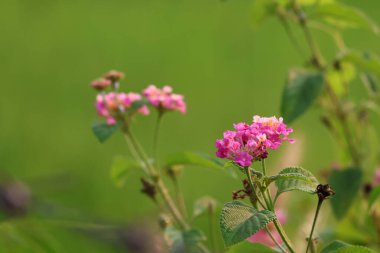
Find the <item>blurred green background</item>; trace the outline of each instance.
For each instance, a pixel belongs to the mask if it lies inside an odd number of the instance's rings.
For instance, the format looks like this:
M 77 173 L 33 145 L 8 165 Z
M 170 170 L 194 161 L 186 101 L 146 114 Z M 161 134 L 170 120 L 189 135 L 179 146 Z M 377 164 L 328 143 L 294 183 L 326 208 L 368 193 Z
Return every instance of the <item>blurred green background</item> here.
M 189 1 L 179 0 L 152 1 L 148 0 L 83 0 L 79 1 L 65 0 L 2 0 L 0 6 L 0 70 L 1 74 L 0 125 L 0 173 L 2 181 L 17 179 L 28 185 L 32 193 L 34 210 L 24 218 L 4 219 L 0 226 L 2 233 L 0 252 L 90 252 L 116 252 L 115 246 L 109 240 L 70 229 L 65 231 L 71 221 L 75 223 L 126 224 L 131 221 L 156 219 L 156 210 L 150 200 L 140 194 L 139 174 L 132 176 L 123 188 L 117 188 L 110 179 L 109 170 L 114 156 L 129 153 L 121 135 L 115 135 L 106 144 L 100 144 L 93 135 L 90 126 L 97 119 L 94 107 L 95 92 L 89 87 L 89 82 L 112 68 L 127 73 L 121 89 L 140 91 L 149 84 L 171 85 L 177 93 L 184 93 L 188 106 L 187 116 L 172 112 L 165 117 L 160 138 L 160 156 L 163 160 L 170 153 L 184 150 L 199 151 L 211 154 L 215 152 L 214 141 L 236 121 L 250 121 L 253 115 L 278 116 L 282 89 L 289 67 L 302 65 L 304 60 L 295 51 L 277 20 L 271 18 L 258 30 L 253 29 L 251 19 L 252 0 L 232 0 L 228 1 L 206 0 Z M 293 125 L 298 157 L 286 157 L 286 165 L 297 163 L 314 172 L 330 165 L 337 157 L 336 145 L 319 121 L 320 112 L 315 107 Z M 231 192 L 239 188 L 241 184 L 224 173 L 200 168 L 187 168 L 181 179 L 189 210 L 193 201 L 204 195 L 214 196 L 222 203 L 230 200 Z M 369 32 L 349 29 L 343 33 L 349 46 L 380 54 L 379 38 Z M 135 122 L 134 131 L 150 152 L 154 117 L 140 118 Z M 344 2 L 358 6 L 379 22 L 380 1 L 350 1 Z M 334 49 L 331 39 L 323 34 L 315 33 L 326 55 L 333 56 Z M 287 149 L 283 148 L 268 160 L 269 168 L 277 169 Z M 55 243 L 44 248 L 40 234 Z M 22 238 L 17 232 L 33 236 L 31 241 Z M 300 44 L 305 43 L 300 35 Z M 298 208 L 304 202 L 298 201 Z

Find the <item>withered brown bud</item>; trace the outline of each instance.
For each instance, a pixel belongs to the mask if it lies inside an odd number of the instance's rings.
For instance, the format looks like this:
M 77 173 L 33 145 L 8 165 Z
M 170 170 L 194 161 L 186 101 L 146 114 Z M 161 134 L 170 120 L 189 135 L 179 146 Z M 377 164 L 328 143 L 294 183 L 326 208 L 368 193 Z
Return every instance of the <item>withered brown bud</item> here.
M 342 70 L 341 69 L 341 62 L 338 60 L 336 60 L 333 64 L 334 69 L 338 71 Z
M 373 189 L 373 187 L 371 183 L 365 183 L 363 186 L 363 192 L 365 197 L 367 198 Z
M 154 200 L 156 200 L 156 197 L 157 191 L 156 187 L 152 182 L 147 180 L 143 178 L 141 178 L 141 182 L 143 186 L 141 190 L 141 192 L 148 196 L 150 198 Z
M 105 89 L 113 83 L 111 81 L 107 79 L 101 78 L 102 79 L 98 79 L 91 82 L 91 87 L 93 87 L 95 89 L 100 91 Z
M 124 78 L 124 73 L 114 70 L 112 70 L 108 72 L 104 75 L 104 78 L 113 82 L 116 82 Z
M 317 193 L 320 200 L 323 200 L 332 196 L 336 194 L 335 193 L 329 184 L 324 184 L 326 185 L 319 184 L 316 189 L 316 193 Z

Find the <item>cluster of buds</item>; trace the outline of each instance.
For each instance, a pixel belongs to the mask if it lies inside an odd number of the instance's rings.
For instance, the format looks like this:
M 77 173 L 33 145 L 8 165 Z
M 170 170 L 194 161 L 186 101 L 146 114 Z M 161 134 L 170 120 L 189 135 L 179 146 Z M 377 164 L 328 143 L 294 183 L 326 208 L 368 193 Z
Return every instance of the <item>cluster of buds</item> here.
M 129 93 L 119 92 L 119 81 L 124 78 L 124 73 L 113 70 L 105 74 L 102 77 L 91 82 L 91 86 L 95 89 L 101 92 L 97 95 L 95 104 L 98 115 L 106 119 L 106 123 L 109 125 L 113 125 L 117 123 L 118 119 L 124 117 L 124 113 L 128 112 L 130 116 L 136 113 L 144 115 L 148 115 L 150 113 L 148 105 L 155 107 L 159 112 L 161 114 L 167 111 L 178 111 L 182 113 L 186 113 L 186 104 L 182 95 L 173 93 L 171 86 L 164 86 L 161 90 L 154 85 L 150 85 L 140 93 L 130 92 Z M 111 91 L 107 92 L 107 88 L 111 88 Z M 139 106 L 134 106 L 137 102 Z
M 91 86 L 95 89 L 101 91 L 106 89 L 109 87 L 114 86 L 114 87 L 118 86 L 118 82 L 122 79 L 124 78 L 124 73 L 118 71 L 112 70 L 102 76 L 102 77 L 95 80 L 91 82 Z

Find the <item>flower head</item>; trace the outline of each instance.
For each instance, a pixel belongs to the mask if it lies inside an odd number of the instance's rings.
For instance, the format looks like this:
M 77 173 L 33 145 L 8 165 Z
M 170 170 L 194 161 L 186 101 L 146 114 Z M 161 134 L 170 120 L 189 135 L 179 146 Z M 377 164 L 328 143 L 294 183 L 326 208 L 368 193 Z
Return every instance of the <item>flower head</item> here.
M 114 82 L 119 81 L 119 80 L 124 78 L 124 74 L 125 73 L 114 70 L 112 70 L 110 71 L 105 74 L 104 75 L 104 79 L 110 80 L 110 81 Z
M 274 117 L 266 118 L 267 117 L 254 116 L 252 124 L 248 126 L 245 122 L 234 124 L 235 131 L 226 131 L 223 135 L 223 139 L 218 139 L 215 144 L 217 149 L 216 155 L 221 158 L 226 158 L 233 161 L 237 164 L 244 167 L 250 166 L 253 161 L 264 159 L 268 156 L 268 149 L 276 149 L 280 147 L 283 141 L 294 142 L 292 139 L 288 139 L 288 135 L 293 132 L 293 128 L 287 128 L 286 124 L 283 123 L 283 119 Z
M 140 94 L 131 92 L 127 93 L 121 93 L 111 92 L 106 94 L 98 94 L 96 98 L 96 104 L 97 114 L 102 117 L 106 118 L 107 124 L 112 125 L 116 124 L 117 120 L 116 119 L 117 114 L 125 112 L 127 109 L 131 108 L 133 103 L 142 99 L 142 97 Z M 145 105 L 137 109 L 137 112 L 144 115 L 149 115 L 149 108 Z
M 160 110 L 176 110 L 182 112 L 180 113 L 185 113 L 186 111 L 186 104 L 182 95 L 172 93 L 172 88 L 169 86 L 165 86 L 161 89 L 158 88 L 154 85 L 150 85 L 143 91 L 143 95 L 148 99 L 149 103 Z

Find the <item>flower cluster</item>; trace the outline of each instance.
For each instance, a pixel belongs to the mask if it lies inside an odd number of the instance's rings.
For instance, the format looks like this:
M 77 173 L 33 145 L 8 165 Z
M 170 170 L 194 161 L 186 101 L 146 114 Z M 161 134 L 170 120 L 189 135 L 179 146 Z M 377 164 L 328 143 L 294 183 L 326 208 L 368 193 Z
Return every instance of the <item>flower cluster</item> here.
M 165 86 L 161 89 L 158 88 L 154 85 L 149 85 L 143 92 L 143 94 L 153 106 L 157 108 L 162 111 L 163 110 L 176 110 L 182 112 L 180 113 L 185 113 L 186 111 L 186 105 L 185 103 L 182 95 L 172 93 L 172 88 L 169 86 Z
M 136 102 L 141 101 L 141 106 L 133 111 L 143 115 L 148 115 L 150 112 L 146 104 L 148 103 L 157 108 L 158 111 L 162 112 L 170 110 L 176 110 L 185 113 L 186 111 L 186 105 L 182 95 L 172 93 L 172 88 L 169 86 L 165 86 L 161 89 L 160 89 L 153 85 L 148 86 L 141 94 L 132 92 L 127 93 L 119 92 L 119 81 L 124 77 L 124 73 L 113 70 L 105 74 L 102 77 L 91 82 L 91 86 L 95 89 L 101 92 L 97 95 L 95 104 L 98 115 L 105 118 L 108 125 L 113 125 L 117 123 L 117 117 L 123 117 L 124 112 L 128 111 L 128 109 L 133 108 L 133 104 Z M 107 93 L 106 89 L 111 88 L 112 91 Z
M 98 94 L 96 100 L 96 104 L 97 114 L 102 117 L 106 118 L 107 124 L 111 125 L 116 124 L 116 117 L 118 113 L 122 113 L 131 107 L 133 103 L 142 99 L 142 97 L 140 94 L 131 92 L 129 93 L 121 93 L 111 92 L 106 94 Z M 144 105 L 137 109 L 137 112 L 143 115 L 148 115 L 149 113 L 148 106 Z
M 252 124 L 240 123 L 234 125 L 235 131 L 225 131 L 223 135 L 224 139 L 217 139 L 216 144 L 217 150 L 216 155 L 221 158 L 226 158 L 233 161 L 237 164 L 244 167 L 249 166 L 256 160 L 266 159 L 268 153 L 267 149 L 275 149 L 279 148 L 283 141 L 294 142 L 292 139 L 288 139 L 288 135 L 293 132 L 293 128 L 287 128 L 286 124 L 283 123 L 283 119 L 274 117 L 266 118 L 267 117 L 254 116 Z

